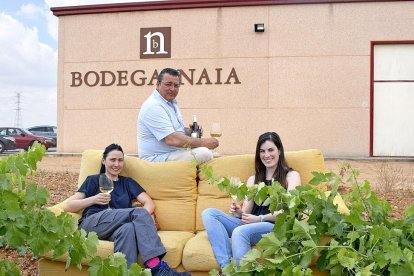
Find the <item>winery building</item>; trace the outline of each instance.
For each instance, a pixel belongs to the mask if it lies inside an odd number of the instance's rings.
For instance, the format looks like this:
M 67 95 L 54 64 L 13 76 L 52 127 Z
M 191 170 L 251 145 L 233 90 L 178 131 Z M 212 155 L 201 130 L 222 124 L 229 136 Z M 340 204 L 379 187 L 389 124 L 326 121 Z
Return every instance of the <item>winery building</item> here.
M 178 69 L 182 72 L 180 92 L 177 98 L 186 125 L 195 113 L 206 137 L 212 122 L 220 122 L 223 133 L 218 151 L 223 154 L 254 153 L 257 136 L 266 131 L 275 131 L 279 133 L 287 150 L 318 148 L 328 157 L 363 157 L 378 156 L 414 157 L 414 1 L 302 0 L 174 0 L 163 1 L 97 5 L 52 8 L 52 12 L 59 18 L 58 67 L 58 153 L 77 153 L 89 148 L 100 149 L 113 142 L 121 144 L 126 153 L 137 154 L 137 117 L 141 105 L 154 89 L 158 72 L 167 66 Z

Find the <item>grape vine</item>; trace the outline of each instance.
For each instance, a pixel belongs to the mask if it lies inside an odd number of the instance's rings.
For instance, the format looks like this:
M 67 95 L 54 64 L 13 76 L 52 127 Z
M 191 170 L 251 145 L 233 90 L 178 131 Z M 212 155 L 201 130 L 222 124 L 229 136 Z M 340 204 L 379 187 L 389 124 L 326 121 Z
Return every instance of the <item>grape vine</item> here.
M 31 251 L 35 257 L 39 257 L 49 252 L 56 258 L 67 254 L 66 269 L 74 265 L 82 269 L 81 260 L 89 260 L 89 266 L 88 271 L 89 275 L 151 275 L 150 271 L 134 263 L 128 271 L 125 256 L 121 253 L 116 253 L 104 259 L 94 256 L 97 250 L 98 240 L 96 233 L 92 232 L 88 234 L 83 230 L 78 230 L 77 221 L 65 211 L 57 217 L 45 207 L 49 198 L 49 192 L 44 188 L 38 186 L 34 183 L 26 183 L 27 177 L 36 173 L 37 163 L 41 161 L 46 151 L 45 147 L 36 143 L 26 151 L 22 151 L 17 155 L 11 155 L 5 158 L 0 158 L 0 246 L 7 246 L 18 250 L 23 253 Z M 0 260 L 0 275 L 21 275 L 18 267 L 9 260 Z
M 241 261 L 239 267 L 233 262 L 222 270 L 223 275 L 312 275 L 311 264 L 312 258 L 317 258 L 316 266 L 319 271 L 324 271 L 331 275 L 414 275 L 414 204 L 406 208 L 403 219 L 395 220 L 389 218 L 391 208 L 389 203 L 378 198 L 375 192 L 371 191 L 370 183 L 366 180 L 360 183 L 358 179 L 359 171 L 344 162 L 338 175 L 332 172 L 324 173 L 314 172 L 310 185 L 302 185 L 288 193 L 276 181 L 270 186 L 261 183 L 248 187 L 244 184 L 236 187 L 231 183 L 230 178 L 226 177 L 219 179 L 215 176 L 211 167 L 205 167 L 204 172 L 211 184 L 216 183 L 219 189 L 226 192 L 230 195 L 236 195 L 240 201 L 245 198 L 252 199 L 258 204 L 268 205 L 271 212 L 283 209 L 283 213 L 277 216 L 273 232 L 263 235 L 257 246 L 250 250 Z M 348 215 L 339 213 L 333 200 L 338 193 L 339 185 L 346 185 L 352 188 L 350 193 L 342 195 L 350 211 Z M 321 184 L 330 185 L 332 191 L 328 196 L 322 191 L 314 187 Z M 209 275 L 219 275 L 219 271 L 213 269 Z

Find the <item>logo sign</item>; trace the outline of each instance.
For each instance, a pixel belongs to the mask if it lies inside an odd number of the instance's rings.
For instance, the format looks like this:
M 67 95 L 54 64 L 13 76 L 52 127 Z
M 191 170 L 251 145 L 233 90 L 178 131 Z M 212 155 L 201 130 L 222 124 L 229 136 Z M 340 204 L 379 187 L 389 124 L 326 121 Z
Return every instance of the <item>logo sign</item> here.
M 171 27 L 159 27 L 157 28 L 140 28 L 140 59 L 165 58 L 171 58 Z

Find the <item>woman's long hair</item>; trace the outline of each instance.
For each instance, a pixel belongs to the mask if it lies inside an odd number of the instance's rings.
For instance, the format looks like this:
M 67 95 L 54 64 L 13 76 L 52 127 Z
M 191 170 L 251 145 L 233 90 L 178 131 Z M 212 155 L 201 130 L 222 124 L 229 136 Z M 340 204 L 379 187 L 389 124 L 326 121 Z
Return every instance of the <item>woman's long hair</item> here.
M 120 145 L 116 144 L 110 144 L 110 145 L 106 147 L 103 153 L 103 160 L 105 160 L 108 154 L 112 151 L 116 150 L 121 152 L 124 153 L 122 147 Z M 105 167 L 103 163 L 101 163 L 101 166 L 100 173 L 105 173 L 106 171 Z
M 266 167 L 262 162 L 260 156 L 260 147 L 267 141 L 273 142 L 276 146 L 280 153 L 278 162 L 277 167 L 273 176 L 274 180 L 279 182 L 283 187 L 287 189 L 287 184 L 286 177 L 288 172 L 292 170 L 288 165 L 285 159 L 284 150 L 282 142 L 278 134 L 274 132 L 266 132 L 259 136 L 256 148 L 255 161 L 255 183 L 264 182 L 266 179 Z

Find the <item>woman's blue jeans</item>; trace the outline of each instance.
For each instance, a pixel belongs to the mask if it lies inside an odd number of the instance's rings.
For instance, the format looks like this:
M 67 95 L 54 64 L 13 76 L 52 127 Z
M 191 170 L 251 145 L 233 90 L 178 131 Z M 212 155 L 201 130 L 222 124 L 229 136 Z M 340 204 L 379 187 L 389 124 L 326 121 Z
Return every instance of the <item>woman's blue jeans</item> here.
M 220 267 L 221 269 L 229 264 L 232 256 L 235 260 L 237 265 L 239 265 L 240 259 L 261 239 L 262 235 L 273 231 L 274 224 L 267 222 L 261 222 L 248 224 L 244 224 L 240 219 L 225 213 L 215 208 L 208 208 L 203 211 L 202 218 L 214 253 Z

